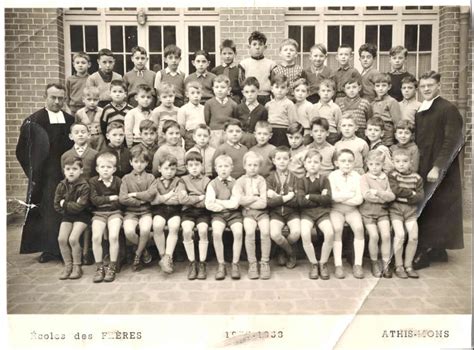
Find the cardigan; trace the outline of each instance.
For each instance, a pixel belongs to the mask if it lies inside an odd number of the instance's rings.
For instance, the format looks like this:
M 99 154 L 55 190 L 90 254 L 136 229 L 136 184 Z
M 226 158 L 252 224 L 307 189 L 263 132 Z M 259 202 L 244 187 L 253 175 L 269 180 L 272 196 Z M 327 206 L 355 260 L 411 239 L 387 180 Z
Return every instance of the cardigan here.
M 207 101 L 204 106 L 204 112 L 205 122 L 211 130 L 223 130 L 225 123 L 232 119 L 236 117 L 236 113 L 237 105 L 231 98 L 226 98 L 227 100 L 223 104 L 218 101 L 216 97 L 213 97 Z
M 118 176 L 113 176 L 111 185 L 107 187 L 102 180 L 99 180 L 99 176 L 95 176 L 89 180 L 90 190 L 90 200 L 93 206 L 93 211 L 99 212 L 108 211 L 113 211 L 120 210 L 121 206 L 119 200 L 111 201 L 109 196 L 115 195 L 119 196 L 121 184 L 121 180 Z
M 255 126 L 258 121 L 268 121 L 268 111 L 263 105 L 259 104 L 251 111 L 249 109 L 247 103 L 244 101 L 237 106 L 236 111 L 235 118 L 241 121 L 243 131 L 250 133 L 253 133 L 255 130 Z
M 91 146 L 86 145 L 85 151 L 83 152 L 81 156 L 78 154 L 74 146 L 69 150 L 64 153 L 61 157 L 61 168 L 64 169 L 64 162 L 66 158 L 73 157 L 78 157 L 82 159 L 83 167 L 83 175 L 82 173 L 83 178 L 87 180 L 96 175 L 96 169 L 95 171 L 96 163 L 96 159 L 98 152 L 90 147 Z

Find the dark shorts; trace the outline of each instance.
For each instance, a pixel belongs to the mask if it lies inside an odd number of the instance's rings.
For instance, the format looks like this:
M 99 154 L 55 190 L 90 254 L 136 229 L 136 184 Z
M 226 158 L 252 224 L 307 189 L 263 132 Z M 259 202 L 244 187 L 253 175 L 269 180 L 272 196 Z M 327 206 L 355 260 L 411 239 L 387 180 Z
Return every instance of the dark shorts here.
M 270 140 L 269 139 L 269 143 L 277 147 L 282 146 L 290 147 L 289 146 L 289 144 L 286 132 L 287 132 L 287 128 L 283 127 L 272 127 L 272 136 Z
M 303 209 L 301 211 L 301 216 L 300 214 L 301 219 L 313 220 L 314 223 L 315 221 L 318 226 L 322 221 L 327 220 L 329 220 L 329 215 L 330 209 L 325 207 L 319 207 L 315 208 L 311 208 Z
M 254 220 L 258 222 L 259 220 L 264 219 L 269 219 L 269 216 L 267 211 L 265 210 L 247 209 L 243 209 L 242 212 L 242 216 L 245 218 L 249 218 Z
M 163 218 L 167 221 L 171 218 L 175 216 L 181 216 L 182 211 L 181 210 L 181 206 L 177 205 L 157 205 L 151 207 L 151 211 L 153 216 L 157 215 Z
M 404 222 L 407 221 L 412 220 L 416 220 L 418 216 L 417 213 L 417 206 L 398 202 L 393 202 L 389 210 L 391 220 L 400 220 Z
M 103 223 L 108 223 L 108 221 L 117 218 L 121 218 L 119 219 L 123 220 L 122 212 L 120 210 L 117 210 L 113 211 L 102 211 L 104 212 L 97 211 L 93 213 L 92 221 L 96 221 L 94 220 L 105 222 Z
M 201 223 L 205 223 L 209 225 L 211 220 L 209 211 L 203 208 L 189 208 L 181 212 L 181 222 L 187 221 L 191 221 L 193 222 L 197 225 Z
M 285 224 L 290 221 L 296 219 L 300 219 L 300 216 L 298 212 L 290 211 L 286 211 L 282 216 L 281 212 L 270 212 L 270 220 L 277 220 Z
M 77 222 L 81 222 L 87 225 L 89 225 L 91 222 L 91 214 L 87 212 L 88 213 L 80 213 L 75 215 L 71 214 L 65 214 L 62 219 L 61 222 L 67 222 L 72 223 Z
M 233 210 L 231 211 L 219 212 L 213 213 L 212 217 L 212 221 L 219 221 L 225 224 L 230 227 L 231 226 L 235 223 L 241 223 L 242 225 L 243 221 L 242 212 L 239 210 Z
M 364 224 L 375 224 L 381 221 L 385 220 L 389 220 L 389 214 L 388 210 L 384 204 L 377 203 L 373 203 L 365 201 L 359 208 L 360 213 L 362 217 Z

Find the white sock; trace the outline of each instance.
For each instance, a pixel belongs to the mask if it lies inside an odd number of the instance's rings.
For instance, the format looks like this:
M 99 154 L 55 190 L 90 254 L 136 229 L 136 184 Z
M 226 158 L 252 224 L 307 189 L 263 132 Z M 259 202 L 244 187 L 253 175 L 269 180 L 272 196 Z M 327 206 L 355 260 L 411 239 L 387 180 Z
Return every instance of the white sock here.
M 333 247 L 333 251 L 334 261 L 335 266 L 342 266 L 342 241 L 334 241 Z
M 355 265 L 362 265 L 363 254 L 364 250 L 364 239 L 354 239 L 354 244 L 353 242 L 354 249 L 355 261 Z
M 186 242 L 184 240 L 183 244 L 189 261 L 195 261 L 194 244 L 193 240 Z
M 200 260 L 201 262 L 205 262 L 207 258 L 208 244 L 210 243 L 207 241 L 199 241 L 199 254 Z
M 317 260 L 315 254 L 314 247 L 312 243 L 307 243 L 309 244 L 303 244 L 303 247 L 306 254 L 311 264 L 316 264 L 317 262 Z

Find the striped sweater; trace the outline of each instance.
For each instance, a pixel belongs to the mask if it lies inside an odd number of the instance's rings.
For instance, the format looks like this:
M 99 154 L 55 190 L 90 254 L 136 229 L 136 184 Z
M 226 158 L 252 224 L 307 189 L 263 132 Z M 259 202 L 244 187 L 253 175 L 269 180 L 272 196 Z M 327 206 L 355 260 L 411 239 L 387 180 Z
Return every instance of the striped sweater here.
M 395 195 L 396 197 L 395 201 L 412 205 L 414 205 L 423 200 L 424 196 L 423 184 L 423 180 L 419 174 L 412 172 L 405 174 L 399 172 L 395 170 L 389 174 L 389 179 L 390 187 Z

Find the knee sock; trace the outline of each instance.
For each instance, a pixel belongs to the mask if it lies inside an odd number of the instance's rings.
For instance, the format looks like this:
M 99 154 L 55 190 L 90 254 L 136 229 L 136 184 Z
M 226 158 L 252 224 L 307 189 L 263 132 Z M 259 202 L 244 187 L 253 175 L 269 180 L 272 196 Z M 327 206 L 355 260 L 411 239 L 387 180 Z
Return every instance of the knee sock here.
M 413 262 L 414 257 L 416 253 L 417 248 L 418 240 L 413 240 L 409 239 L 405 250 L 405 267 L 411 267 Z
M 334 241 L 333 245 L 333 249 L 334 261 L 335 266 L 342 266 L 342 241 Z
M 332 249 L 333 249 L 333 243 L 332 241 L 326 242 L 326 240 L 325 240 L 322 246 L 320 261 L 320 263 L 327 263 L 330 254 Z
M 354 249 L 355 261 L 355 265 L 362 265 L 363 254 L 364 250 L 364 239 L 355 239 L 354 237 L 354 244 L 353 242 Z
M 246 233 L 245 240 L 245 245 L 247 256 L 248 262 L 252 263 L 257 261 L 256 256 L 256 252 L 255 235 L 253 235 L 250 237 Z
M 381 252 L 383 262 L 384 261 L 389 261 L 390 259 L 390 240 L 389 240 L 386 242 L 385 243 L 382 239 L 381 248 Z
M 398 266 L 403 266 L 403 257 L 402 259 L 403 251 L 403 245 L 404 241 L 403 237 L 402 239 L 395 237 L 393 243 L 394 247 L 395 265 Z
M 269 262 L 270 258 L 271 242 L 270 236 L 269 235 L 265 236 L 261 235 L 261 261 L 265 262 Z
M 317 262 L 313 244 L 310 242 L 308 243 L 303 243 L 303 247 L 306 254 L 311 264 L 316 264 Z
M 213 240 L 214 248 L 216 256 L 218 263 L 224 263 L 224 259 L 223 246 L 222 236 L 217 237 L 216 235 L 213 235 Z
M 194 243 L 191 239 L 191 241 L 184 241 L 183 244 L 189 261 L 193 262 L 195 260 Z
M 159 254 L 161 258 L 165 253 L 165 238 L 164 234 L 155 234 L 154 236 L 154 240 Z
M 236 239 L 234 234 L 233 251 L 232 263 L 237 263 L 239 262 L 242 248 L 242 239 L 241 237 Z M 222 258 L 222 262 L 224 262 L 223 256 Z M 222 245 L 222 240 L 221 243 Z
M 60 252 L 62 257 L 65 264 L 65 265 L 72 264 L 72 259 L 71 248 L 67 244 L 64 246 L 60 245 Z
M 200 239 L 199 244 L 199 257 L 201 262 L 205 262 L 207 258 L 208 244 L 210 243 L 207 241 L 201 241 Z
M 377 261 L 378 259 L 378 240 L 370 238 L 369 239 L 369 244 L 368 248 L 369 248 L 370 259 L 374 261 Z
M 165 254 L 170 256 L 172 257 L 175 249 L 178 238 L 178 235 L 176 234 L 168 234 L 168 236 L 166 242 L 166 250 Z

